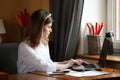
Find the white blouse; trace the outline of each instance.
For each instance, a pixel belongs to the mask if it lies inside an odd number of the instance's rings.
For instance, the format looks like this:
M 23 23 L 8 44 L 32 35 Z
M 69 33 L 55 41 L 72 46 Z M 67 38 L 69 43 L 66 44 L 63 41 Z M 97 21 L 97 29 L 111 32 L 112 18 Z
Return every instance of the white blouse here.
M 18 73 L 25 73 L 35 71 L 47 72 L 51 72 L 56 71 L 56 63 L 53 62 L 50 58 L 49 51 L 49 47 L 44 45 L 41 43 L 40 42 L 39 46 L 34 49 L 30 46 L 29 46 L 28 42 L 21 42 L 18 48 L 18 58 L 17 63 Z

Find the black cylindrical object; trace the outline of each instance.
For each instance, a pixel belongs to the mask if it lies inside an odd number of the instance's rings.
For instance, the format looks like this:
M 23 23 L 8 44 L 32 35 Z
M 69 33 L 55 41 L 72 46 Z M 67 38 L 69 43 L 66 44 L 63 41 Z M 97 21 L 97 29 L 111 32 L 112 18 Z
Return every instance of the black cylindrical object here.
M 107 32 L 105 36 L 107 38 L 109 38 L 110 42 L 110 44 L 109 48 L 110 46 L 108 53 L 108 54 L 112 55 L 113 53 L 113 42 L 112 37 L 114 37 L 114 33 L 112 32 Z

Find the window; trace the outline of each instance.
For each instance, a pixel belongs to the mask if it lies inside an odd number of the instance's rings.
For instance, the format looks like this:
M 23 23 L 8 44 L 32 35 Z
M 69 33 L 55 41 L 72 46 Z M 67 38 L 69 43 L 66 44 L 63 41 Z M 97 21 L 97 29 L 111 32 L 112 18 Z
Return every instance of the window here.
M 120 0 L 116 0 L 116 37 L 115 38 L 117 39 L 114 39 L 120 41 Z
M 120 0 L 107 0 L 107 24 L 108 28 L 107 26 L 107 31 L 113 31 L 114 33 L 113 41 L 114 51 L 116 52 L 120 52 Z

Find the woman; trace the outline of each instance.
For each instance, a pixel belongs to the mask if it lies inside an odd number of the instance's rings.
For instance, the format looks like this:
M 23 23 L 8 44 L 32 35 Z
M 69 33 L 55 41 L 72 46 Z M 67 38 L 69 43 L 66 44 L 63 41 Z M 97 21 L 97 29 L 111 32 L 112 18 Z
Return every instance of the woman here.
M 51 72 L 59 70 L 62 70 L 70 67 L 74 64 L 78 64 L 78 65 L 80 64 L 80 60 L 76 60 L 72 59 L 67 61 L 61 62 L 57 62 L 59 63 L 54 62 L 50 59 L 49 50 L 48 44 L 49 38 L 48 38 L 50 33 L 52 32 L 51 25 L 52 27 L 53 18 L 52 20 L 51 14 L 50 14 L 46 11 L 42 9 L 40 9 L 36 11 L 30 16 L 30 25 L 29 30 L 27 36 L 24 41 L 21 42 L 18 49 L 18 62 L 17 60 L 18 73 L 25 73 L 35 71 L 47 72 Z

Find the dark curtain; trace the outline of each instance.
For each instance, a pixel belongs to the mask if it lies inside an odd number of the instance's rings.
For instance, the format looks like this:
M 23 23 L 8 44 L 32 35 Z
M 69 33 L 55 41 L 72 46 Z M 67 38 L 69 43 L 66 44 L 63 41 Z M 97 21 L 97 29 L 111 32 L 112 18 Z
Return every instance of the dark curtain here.
M 82 14 L 83 8 L 84 0 L 75 0 L 73 13 L 71 26 L 70 29 L 69 36 L 68 34 L 69 38 L 67 39 L 68 41 L 67 42 L 65 55 L 65 59 L 69 59 L 73 57 L 74 59 L 76 57 L 77 49 L 79 41 L 80 35 L 80 30 L 81 24 Z
M 53 29 L 52 27 L 53 31 L 51 34 L 50 39 L 50 54 L 53 61 L 61 61 L 66 60 L 71 58 L 75 58 L 75 55 L 78 41 L 79 37 L 79 33 L 81 21 L 82 11 L 83 5 L 83 1 L 85 0 L 50 0 L 50 11 L 52 14 L 53 20 L 54 18 Z M 79 6 L 78 2 L 81 3 L 81 6 Z M 77 10 L 79 11 L 78 13 Z M 81 9 L 79 10 L 77 9 Z

